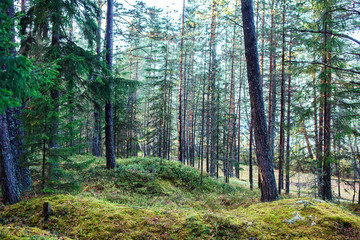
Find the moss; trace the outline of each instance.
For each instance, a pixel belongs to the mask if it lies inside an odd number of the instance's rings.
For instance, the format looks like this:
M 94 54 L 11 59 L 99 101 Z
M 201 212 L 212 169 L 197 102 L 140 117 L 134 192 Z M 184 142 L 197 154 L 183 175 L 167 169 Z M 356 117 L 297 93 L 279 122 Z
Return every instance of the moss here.
M 245 209 L 234 210 L 233 214 L 236 214 L 239 218 L 244 219 L 244 223 L 248 226 L 246 229 L 249 235 L 255 236 L 261 239 L 282 239 L 286 238 L 297 239 L 305 238 L 314 239 L 347 239 L 359 233 L 360 225 L 360 219 L 349 212 L 339 207 L 329 203 L 321 203 L 309 200 L 301 201 L 298 199 L 286 199 L 268 203 L 261 203 L 252 205 Z M 304 219 L 300 219 L 291 224 L 287 220 L 292 219 L 296 212 Z
M 59 239 L 55 234 L 52 234 L 48 231 L 44 230 L 34 227 L 22 227 L 11 224 L 10 224 L 6 226 L 0 226 L 0 239 L 24 239 L 22 240 L 29 239 L 35 240 L 39 239 L 48 240 L 52 240 Z M 61 239 L 66 240 L 71 238 L 63 237 Z
M 115 170 L 106 170 L 95 161 L 85 170 L 78 174 L 78 179 L 81 184 L 81 190 L 72 193 L 77 195 L 59 195 L 35 197 L 11 206 L 3 206 L 0 210 L 0 224 L 7 229 L 29 229 L 29 236 L 51 238 L 66 237 L 74 239 L 246 239 L 250 237 L 261 239 L 356 239 L 360 232 L 360 218 L 347 210 L 333 204 L 305 199 L 285 199 L 268 203 L 258 203 L 259 192 L 245 189 L 236 181 L 226 185 L 205 175 L 203 186 L 199 184 L 200 175 L 198 171 L 192 168 L 186 167 L 175 161 L 162 161 L 153 157 L 118 160 L 119 168 Z M 42 206 L 45 201 L 50 203 L 52 211 L 50 219 L 45 221 L 42 216 Z M 82 161 L 87 161 L 87 157 L 75 157 Z
M 217 213 L 210 213 L 204 210 L 192 211 L 176 208 L 171 211 L 158 208 L 135 208 L 90 198 L 83 198 L 67 195 L 59 195 L 48 197 L 36 198 L 11 206 L 7 206 L 1 214 L 2 219 L 10 219 L 8 223 L 12 226 L 21 225 L 42 231 L 48 234 L 55 234 L 77 239 L 106 239 L 111 238 L 120 239 L 124 238 L 139 239 L 204 239 L 208 238 L 231 239 L 241 239 L 251 237 L 262 239 L 351 239 L 359 234 L 360 224 L 360 219 L 349 212 L 337 206 L 326 203 L 319 203 L 307 200 L 313 204 L 304 208 L 304 204 L 299 204 L 297 199 L 289 199 L 268 203 L 258 203 L 245 208 L 241 207 L 231 211 L 224 210 Z M 45 221 L 41 215 L 42 205 L 45 201 L 49 202 L 52 210 L 52 214 L 49 220 Z M 284 221 L 292 217 L 294 212 L 299 213 L 304 219 L 291 224 Z M 316 225 L 312 225 L 313 221 Z
M 205 219 L 197 212 L 192 214 L 188 211 L 183 210 L 172 212 L 150 209 L 133 208 L 91 198 L 83 198 L 67 195 L 56 196 L 37 198 L 11 206 L 7 206 L 1 214 L 1 218 L 11 219 L 8 223 L 15 224 L 23 224 L 23 225 L 41 229 L 50 230 L 62 236 L 67 236 L 71 238 L 85 239 L 132 238 L 137 238 L 141 236 L 145 238 L 182 238 L 203 236 L 212 232 L 218 234 L 230 234 L 226 229 L 236 228 L 236 226 L 229 227 L 226 222 L 221 218 L 213 219 L 209 217 Z M 52 213 L 50 219 L 45 221 L 42 216 L 42 205 L 45 201 L 50 203 Z

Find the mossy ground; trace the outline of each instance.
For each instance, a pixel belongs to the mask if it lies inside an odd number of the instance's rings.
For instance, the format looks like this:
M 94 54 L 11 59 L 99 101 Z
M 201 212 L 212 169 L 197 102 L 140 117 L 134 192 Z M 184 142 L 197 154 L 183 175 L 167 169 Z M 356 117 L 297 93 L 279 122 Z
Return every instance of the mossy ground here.
M 119 167 L 115 170 L 107 170 L 100 164 L 105 163 L 104 159 L 94 159 L 90 157 L 76 156 L 78 163 L 87 163 L 87 167 L 80 170 L 79 164 L 65 167 L 70 174 L 69 181 L 76 184 L 65 183 L 53 186 L 60 195 L 46 194 L 31 197 L 15 205 L 0 207 L 0 238 L 17 239 L 164 239 L 247 239 L 252 236 L 261 239 L 360 239 L 360 218 L 341 207 L 334 204 L 308 199 L 285 199 L 269 203 L 258 203 L 259 195 L 258 191 L 249 191 L 236 181 L 226 185 L 205 175 L 202 185 L 200 182 L 200 173 L 196 170 L 173 161 L 163 161 L 153 158 L 139 158 L 122 160 L 118 162 Z M 42 213 L 43 202 L 49 202 L 52 211 L 50 219 L 44 220 Z M 292 222 L 295 216 L 300 216 L 299 220 Z M 74 188 L 68 186 L 79 186 Z

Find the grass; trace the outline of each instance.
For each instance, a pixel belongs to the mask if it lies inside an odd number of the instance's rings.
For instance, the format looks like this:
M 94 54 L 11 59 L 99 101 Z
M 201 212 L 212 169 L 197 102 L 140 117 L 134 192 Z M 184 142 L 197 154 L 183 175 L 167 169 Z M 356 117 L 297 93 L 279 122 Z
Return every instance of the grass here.
M 334 204 L 310 199 L 284 199 L 269 203 L 258 203 L 259 192 L 246 189 L 239 181 L 233 180 L 227 185 L 205 175 L 202 185 L 200 181 L 200 173 L 195 169 L 184 166 L 174 161 L 162 161 L 156 158 L 138 158 L 118 160 L 118 168 L 114 170 L 106 170 L 104 166 L 105 159 L 86 156 L 75 156 L 72 163 L 64 163 L 67 180 L 50 186 L 44 194 L 33 195 L 18 204 L 0 207 L 0 238 L 11 239 L 247 239 L 251 237 L 261 239 L 357 239 L 360 234 L 360 218 L 345 208 Z M 50 218 L 45 221 L 42 212 L 43 202 L 49 202 L 52 212 Z M 55 191 L 62 194 L 48 194 Z

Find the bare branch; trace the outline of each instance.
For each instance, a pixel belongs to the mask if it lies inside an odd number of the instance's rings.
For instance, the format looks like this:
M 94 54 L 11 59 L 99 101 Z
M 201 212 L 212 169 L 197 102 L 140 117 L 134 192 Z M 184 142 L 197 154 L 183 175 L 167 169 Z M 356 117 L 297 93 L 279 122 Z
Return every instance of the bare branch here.
M 360 45 L 360 41 L 345 34 L 337 33 L 336 33 L 332 31 L 319 31 L 303 29 L 293 29 L 293 31 L 301 32 L 318 33 L 327 34 L 340 37 L 349 39 L 350 40 Z
M 322 65 L 330 68 L 333 69 L 342 71 L 356 74 L 360 74 L 360 71 L 358 71 L 351 69 L 346 69 L 338 67 L 333 66 L 322 62 L 310 61 L 286 61 L 292 63 L 310 64 Z

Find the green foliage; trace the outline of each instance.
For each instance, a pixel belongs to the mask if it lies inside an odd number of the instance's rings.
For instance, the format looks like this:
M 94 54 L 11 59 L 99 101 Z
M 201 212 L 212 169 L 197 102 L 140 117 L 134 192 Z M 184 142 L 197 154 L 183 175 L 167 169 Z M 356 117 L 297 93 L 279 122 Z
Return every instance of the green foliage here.
M 37 87 L 39 83 L 37 76 L 36 77 L 37 70 L 32 61 L 24 56 L 16 55 L 15 49 L 16 45 L 15 40 L 15 27 L 14 23 L 15 19 L 7 15 L 7 11 L 12 5 L 12 1 L 2 1 L 0 4 L 0 17 L 1 21 L 0 28 L 0 64 L 1 68 L 0 75 L 0 112 L 2 112 L 9 107 L 20 106 L 24 100 L 35 95 Z

